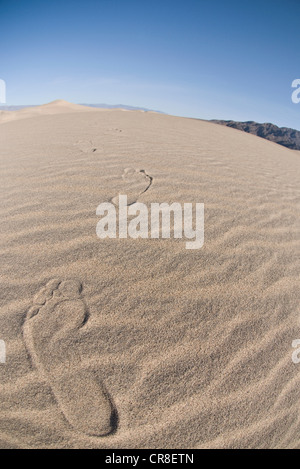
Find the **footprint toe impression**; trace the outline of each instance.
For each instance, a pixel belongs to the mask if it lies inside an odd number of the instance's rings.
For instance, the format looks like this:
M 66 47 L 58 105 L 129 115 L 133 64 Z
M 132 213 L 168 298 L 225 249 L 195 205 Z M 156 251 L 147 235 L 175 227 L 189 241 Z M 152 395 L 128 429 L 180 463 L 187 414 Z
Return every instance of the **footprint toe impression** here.
M 76 431 L 95 436 L 103 436 L 107 435 L 115 430 L 115 412 L 110 399 L 102 383 L 98 381 L 92 370 L 80 368 L 80 358 L 78 347 L 74 348 L 74 339 L 88 319 L 88 310 L 82 295 L 82 284 L 75 280 L 52 280 L 34 297 L 33 305 L 29 310 L 24 325 L 24 340 L 33 363 L 44 380 L 46 380 L 52 391 L 58 405 L 69 423 L 73 426 Z

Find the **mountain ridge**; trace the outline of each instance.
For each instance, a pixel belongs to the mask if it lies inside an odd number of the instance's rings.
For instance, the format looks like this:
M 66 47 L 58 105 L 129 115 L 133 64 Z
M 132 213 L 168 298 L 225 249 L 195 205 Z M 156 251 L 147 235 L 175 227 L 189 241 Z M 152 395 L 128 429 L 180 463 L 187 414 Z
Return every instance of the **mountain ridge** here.
M 251 134 L 268 140 L 293 150 L 300 150 L 300 131 L 286 127 L 279 127 L 274 124 L 270 123 L 259 123 L 252 121 L 248 121 L 242 122 L 230 120 L 214 120 L 216 119 L 208 121 L 210 122 L 222 125 L 246 132 Z
M 134 110 L 138 110 L 148 112 L 155 112 L 159 113 L 164 114 L 164 112 L 147 108 L 127 105 L 121 104 L 111 105 L 103 103 L 94 104 L 81 103 L 77 105 L 88 107 L 106 109 L 117 109 Z M 25 108 L 32 108 L 40 106 L 45 106 L 54 105 L 58 106 L 63 105 L 70 105 L 74 104 L 64 100 L 58 99 L 45 104 L 39 105 L 0 105 L 0 111 L 16 111 L 21 110 Z

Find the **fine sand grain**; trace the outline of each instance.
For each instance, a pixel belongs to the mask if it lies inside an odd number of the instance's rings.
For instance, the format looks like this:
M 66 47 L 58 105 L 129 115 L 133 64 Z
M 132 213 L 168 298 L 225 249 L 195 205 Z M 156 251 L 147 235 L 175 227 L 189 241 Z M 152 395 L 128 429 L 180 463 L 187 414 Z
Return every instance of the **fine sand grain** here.
M 57 101 L 48 105 L 0 114 L 1 182 L 0 276 L 1 280 L 0 339 L 6 343 L 6 363 L 0 363 L 0 448 L 300 448 L 300 366 L 292 362 L 292 341 L 300 338 L 299 280 L 300 180 L 300 154 L 254 136 L 208 122 L 137 111 L 99 110 Z M 205 203 L 205 244 L 200 250 L 187 250 L 182 239 L 98 239 L 96 207 L 102 202 L 117 202 L 118 194 L 127 194 L 129 206 L 138 201 L 148 205 L 154 202 Z

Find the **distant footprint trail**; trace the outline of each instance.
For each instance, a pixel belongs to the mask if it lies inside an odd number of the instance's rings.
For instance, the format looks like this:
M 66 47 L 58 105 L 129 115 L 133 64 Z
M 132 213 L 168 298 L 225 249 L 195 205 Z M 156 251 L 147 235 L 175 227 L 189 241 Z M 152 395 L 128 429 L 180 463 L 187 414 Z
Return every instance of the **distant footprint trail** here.
M 118 193 L 127 196 L 127 206 L 134 204 L 138 200 L 139 196 L 146 192 L 150 187 L 152 183 L 153 178 L 145 172 L 145 170 L 141 169 L 125 168 L 122 178 L 126 184 L 123 190 Z M 116 205 L 118 205 L 118 196 L 112 198 L 112 202 Z
M 52 280 L 35 296 L 32 307 L 28 311 L 24 325 L 24 339 L 33 363 L 51 388 L 57 402 L 67 420 L 77 431 L 94 436 L 103 436 L 107 435 L 115 430 L 116 418 L 112 403 L 102 384 L 98 382 L 93 372 L 88 369 L 79 369 L 80 359 L 74 343 L 81 327 L 85 325 L 88 319 L 88 311 L 81 293 L 82 285 L 77 280 Z

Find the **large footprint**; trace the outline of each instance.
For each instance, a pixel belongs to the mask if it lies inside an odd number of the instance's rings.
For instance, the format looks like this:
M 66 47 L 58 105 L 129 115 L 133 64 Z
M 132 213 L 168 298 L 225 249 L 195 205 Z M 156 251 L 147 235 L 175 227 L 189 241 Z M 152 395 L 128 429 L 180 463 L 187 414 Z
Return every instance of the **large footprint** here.
M 122 191 L 120 191 L 118 196 L 112 198 L 111 201 L 116 205 L 118 205 L 119 199 L 119 195 L 127 195 L 127 206 L 134 204 L 138 200 L 139 196 L 148 190 L 152 183 L 153 178 L 147 174 L 146 174 L 145 170 L 140 169 L 126 168 L 124 171 L 122 178 L 126 185 Z
M 75 430 L 94 436 L 102 436 L 107 435 L 115 430 L 116 417 L 112 404 L 102 384 L 98 382 L 93 372 L 88 369 L 80 369 L 80 357 L 74 344 L 79 333 L 79 329 L 85 325 L 88 319 L 88 311 L 81 294 L 82 287 L 79 281 L 73 280 L 62 281 L 58 280 L 51 280 L 34 298 L 33 305 L 28 312 L 24 325 L 24 339 L 33 363 L 50 386 L 57 402 L 65 417 Z
M 89 153 L 94 152 L 98 149 L 93 145 L 93 141 L 81 140 L 77 142 L 74 145 L 78 148 L 84 153 Z

